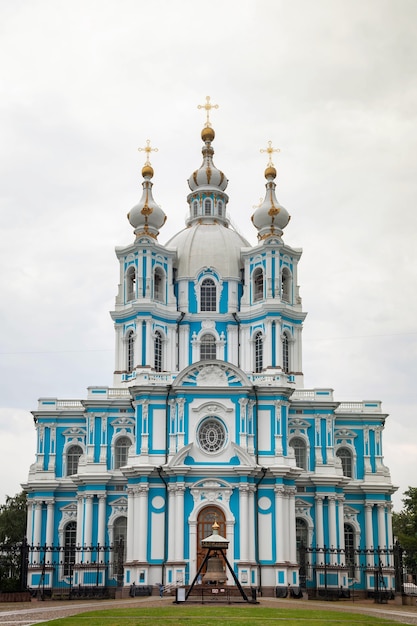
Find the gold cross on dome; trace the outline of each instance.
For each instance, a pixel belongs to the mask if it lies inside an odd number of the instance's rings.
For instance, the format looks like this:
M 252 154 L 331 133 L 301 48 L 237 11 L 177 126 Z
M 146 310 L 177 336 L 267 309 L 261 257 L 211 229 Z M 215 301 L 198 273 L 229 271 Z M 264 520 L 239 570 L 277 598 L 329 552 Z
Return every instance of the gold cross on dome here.
M 279 148 L 275 149 L 272 148 L 272 141 L 268 141 L 268 147 L 265 149 L 260 149 L 260 152 L 263 153 L 267 152 L 269 156 L 268 167 L 271 166 L 273 167 L 272 156 L 273 152 L 280 152 L 280 150 Z
M 210 110 L 213 109 L 218 109 L 219 105 L 215 104 L 211 104 L 210 100 L 210 96 L 206 96 L 206 103 L 203 105 L 198 105 L 197 109 L 205 109 L 207 114 L 207 117 L 205 126 L 207 127 L 211 127 L 210 119 L 209 118 Z
M 143 151 L 146 152 L 146 164 L 149 164 L 150 166 L 149 154 L 153 151 L 157 152 L 159 150 L 156 148 L 152 148 L 150 144 L 150 139 L 146 140 L 146 146 L 142 148 L 140 146 L 138 149 L 139 152 Z

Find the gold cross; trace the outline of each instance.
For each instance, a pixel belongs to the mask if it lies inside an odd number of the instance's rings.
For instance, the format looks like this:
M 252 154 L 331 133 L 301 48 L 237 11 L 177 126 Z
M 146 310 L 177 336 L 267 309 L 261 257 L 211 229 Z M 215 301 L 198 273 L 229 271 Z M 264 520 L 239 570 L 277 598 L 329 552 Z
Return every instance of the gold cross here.
M 138 148 L 138 150 L 139 152 L 144 151 L 146 152 L 146 164 L 149 165 L 150 165 L 149 154 L 153 151 L 157 152 L 158 150 L 157 148 L 153 148 L 150 146 L 150 142 L 149 138 L 146 142 L 146 146 L 143 148 Z
M 268 167 L 272 166 L 273 167 L 274 166 L 272 160 L 272 153 L 275 152 L 280 152 L 280 149 L 273 149 L 272 146 L 272 141 L 268 141 L 268 147 L 265 149 L 260 149 L 260 152 L 263 153 L 267 152 L 269 156 Z
M 209 119 L 209 115 L 210 111 L 212 108 L 217 109 L 219 108 L 219 105 L 215 105 L 210 103 L 210 96 L 206 96 L 206 103 L 203 105 L 198 105 L 197 109 L 205 109 L 207 114 L 207 118 L 205 126 L 207 127 L 211 127 L 211 124 Z

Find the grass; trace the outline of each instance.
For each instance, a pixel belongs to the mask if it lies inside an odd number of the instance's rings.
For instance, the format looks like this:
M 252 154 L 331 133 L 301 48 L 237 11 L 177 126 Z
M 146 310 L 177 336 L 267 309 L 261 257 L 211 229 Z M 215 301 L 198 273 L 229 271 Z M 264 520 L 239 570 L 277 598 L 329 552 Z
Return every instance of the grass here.
M 153 608 L 140 608 L 118 609 L 88 612 L 43 623 L 52 626 L 79 626 L 83 624 L 90 626 L 144 626 L 150 624 L 161 626 L 223 626 L 228 623 L 238 626 L 270 626 L 275 623 L 284 626 L 349 626 L 353 624 L 375 626 L 393 626 L 399 623 L 390 620 L 377 618 L 373 615 L 365 615 L 327 610 L 311 610 L 246 606 L 242 607 L 196 606 L 173 605 L 169 607 Z

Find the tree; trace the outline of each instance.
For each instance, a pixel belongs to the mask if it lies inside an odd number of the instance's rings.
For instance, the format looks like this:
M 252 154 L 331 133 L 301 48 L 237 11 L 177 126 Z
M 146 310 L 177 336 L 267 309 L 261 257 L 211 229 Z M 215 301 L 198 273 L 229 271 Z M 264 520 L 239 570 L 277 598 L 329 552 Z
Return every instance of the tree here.
M 401 512 L 393 514 L 393 529 L 394 535 L 398 540 L 404 551 L 404 564 L 408 573 L 416 577 L 417 573 L 417 487 L 410 487 L 404 492 L 403 503 L 403 508 Z
M 9 544 L 14 543 L 21 542 L 26 534 L 26 520 L 27 512 L 26 491 L 21 492 L 13 497 L 6 496 L 6 503 L 0 506 L 0 543 L 5 543 Z
M 17 591 L 20 587 L 21 548 L 26 530 L 26 492 L 23 491 L 14 497 L 6 496 L 6 503 L 0 506 L 0 590 L 4 592 L 7 591 Z

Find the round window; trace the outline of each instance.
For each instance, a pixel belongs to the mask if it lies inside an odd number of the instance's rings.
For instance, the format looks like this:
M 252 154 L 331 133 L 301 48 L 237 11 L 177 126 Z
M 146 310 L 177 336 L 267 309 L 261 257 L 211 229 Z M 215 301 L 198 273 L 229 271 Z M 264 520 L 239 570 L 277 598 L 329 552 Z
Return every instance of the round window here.
M 204 421 L 201 425 L 198 432 L 198 441 L 201 448 L 207 452 L 217 452 L 223 447 L 226 439 L 226 433 L 223 426 L 219 420 L 210 418 Z

